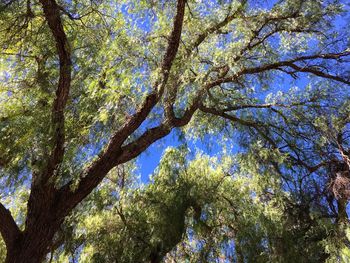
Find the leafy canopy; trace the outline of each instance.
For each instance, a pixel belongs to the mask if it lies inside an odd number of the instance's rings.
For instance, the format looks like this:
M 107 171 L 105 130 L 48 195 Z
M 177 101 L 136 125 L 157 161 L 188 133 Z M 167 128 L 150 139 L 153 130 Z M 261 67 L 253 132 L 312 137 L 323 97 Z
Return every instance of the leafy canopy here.
M 0 259 L 9 262 L 15 255 L 22 258 L 35 254 L 37 261 L 62 262 L 74 261 L 85 262 L 337 262 L 350 257 L 347 208 L 350 182 L 350 152 L 349 129 L 350 103 L 349 32 L 346 27 L 349 21 L 349 7 L 340 1 L 299 0 L 263 1 L 258 0 L 204 1 L 191 0 L 165 1 L 125 1 L 7 0 L 0 3 L 0 180 L 1 184 L 0 231 L 3 239 L 0 244 Z M 158 166 L 146 185 L 137 178 L 137 157 L 170 133 L 174 134 L 180 147 L 166 149 Z M 214 157 L 203 153 L 194 147 L 195 143 L 204 150 L 203 144 L 218 150 Z

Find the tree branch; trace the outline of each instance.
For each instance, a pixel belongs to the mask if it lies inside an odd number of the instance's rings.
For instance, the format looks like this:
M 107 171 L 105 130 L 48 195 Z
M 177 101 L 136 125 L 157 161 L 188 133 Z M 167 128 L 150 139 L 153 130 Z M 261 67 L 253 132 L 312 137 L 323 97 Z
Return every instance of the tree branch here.
M 216 85 L 233 82 L 238 80 L 238 78 L 244 75 L 254 74 L 261 73 L 266 71 L 275 70 L 279 70 L 284 67 L 288 67 L 293 69 L 298 72 L 310 73 L 317 76 L 328 79 L 334 80 L 350 85 L 350 79 L 347 79 L 340 76 L 331 75 L 320 70 L 315 67 L 306 66 L 302 67 L 294 63 L 301 62 L 309 60 L 318 59 L 338 59 L 345 56 L 350 56 L 350 52 L 341 52 L 343 53 L 322 54 L 318 54 L 307 56 L 303 56 L 287 60 L 271 63 L 249 68 L 245 68 L 233 75 L 222 78 L 216 80 Z
M 53 100 L 51 125 L 52 133 L 52 150 L 46 161 L 47 161 L 43 170 L 37 173 L 33 172 L 32 177 L 31 190 L 27 206 L 27 215 L 25 224 L 26 230 L 35 228 L 39 220 L 46 216 L 42 209 L 53 208 L 57 191 L 54 187 L 54 180 L 49 180 L 54 174 L 63 160 L 64 154 L 65 133 L 64 129 L 65 124 L 64 111 L 68 99 L 71 82 L 71 70 L 72 64 L 68 40 L 64 30 L 60 15 L 60 10 L 55 0 L 40 0 L 44 13 L 45 18 L 55 41 L 59 62 L 59 78 L 54 101 Z M 50 220 L 49 224 L 55 224 L 55 220 Z
M 109 156 L 109 159 L 106 159 L 106 162 L 94 162 L 86 171 L 86 175 L 82 178 L 78 188 L 75 192 L 72 192 L 69 183 L 60 189 L 60 202 L 64 203 L 58 206 L 64 210 L 56 211 L 59 213 L 66 213 L 76 206 L 82 199 L 92 191 L 99 182 L 103 179 L 110 169 L 120 164 L 127 162 L 136 157 L 156 141 L 168 135 L 174 127 L 182 127 L 188 123 L 199 106 L 199 96 L 190 107 L 185 112 L 181 118 L 176 118 L 171 122 L 167 120 L 158 126 L 147 130 L 136 140 L 122 147 L 121 148 L 116 156 Z
M 310 73 L 317 76 L 328 79 L 335 80 L 339 82 L 341 82 L 345 84 L 350 85 L 350 79 L 346 79 L 340 76 L 337 76 L 329 74 L 319 70 L 314 67 L 301 67 L 296 65 L 292 63 L 290 63 L 289 66 L 290 67 L 299 72 L 303 72 Z
M 154 90 L 148 95 L 140 107 L 118 131 L 114 133 L 107 146 L 99 155 L 99 158 L 92 163 L 83 173 L 81 176 L 81 180 L 77 188 L 73 193 L 71 189 L 71 181 L 67 185 L 63 186 L 59 192 L 59 197 L 63 210 L 57 212 L 65 214 L 69 212 L 72 209 L 94 189 L 102 180 L 111 169 L 120 163 L 118 156 L 119 156 L 125 151 L 121 147 L 124 142 L 143 122 L 147 117 L 150 112 L 158 102 L 163 94 L 164 88 L 167 83 L 172 65 L 178 51 L 182 31 L 185 9 L 186 0 L 178 0 L 173 24 L 173 28 L 168 41 L 168 45 L 161 66 L 160 73 L 160 77 L 156 82 L 154 86 Z M 161 134 L 165 134 L 165 127 L 159 128 Z
M 0 232 L 5 242 L 7 248 L 11 248 L 14 244 L 15 241 L 21 233 L 9 210 L 5 208 L 5 207 L 0 201 Z
M 71 82 L 71 68 L 72 66 L 71 57 L 68 40 L 64 30 L 60 15 L 60 8 L 54 0 L 39 0 L 42 5 L 45 17 L 50 29 L 56 43 L 56 48 L 59 58 L 59 63 L 60 67 L 59 72 L 59 80 L 55 98 L 53 104 L 52 115 L 53 143 L 54 147 L 49 159 L 44 176 L 46 180 L 49 178 L 57 167 L 63 160 L 65 136 L 64 127 L 65 122 L 64 115 L 64 109 L 68 99 Z
M 259 108 L 266 108 L 273 109 L 273 107 L 289 108 L 294 106 L 303 105 L 306 103 L 304 102 L 298 102 L 300 103 L 282 104 L 276 103 L 258 104 L 241 104 L 237 105 L 229 106 L 223 109 L 223 112 L 235 111 L 238 110 L 252 108 L 258 109 Z
M 250 121 L 241 119 L 235 116 L 228 114 L 223 110 L 219 110 L 211 107 L 207 107 L 203 105 L 199 105 L 199 110 L 205 113 L 209 113 L 213 115 L 214 115 L 230 120 L 230 121 L 239 123 L 245 126 L 254 127 L 259 126 L 259 124 L 255 122 Z
M 142 134 L 139 138 L 132 142 L 122 147 L 122 152 L 117 162 L 124 163 L 136 157 L 145 150 L 153 143 L 169 134 L 173 128 L 185 126 L 191 119 L 193 115 L 199 107 L 199 97 L 185 112 L 181 118 L 168 119 L 160 125 L 156 127 L 148 129 L 147 131 Z
M 195 49 L 199 47 L 199 46 L 209 35 L 217 32 L 222 28 L 226 26 L 235 19 L 245 6 L 247 2 L 247 0 L 243 0 L 241 4 L 239 6 L 233 13 L 226 16 L 225 19 L 218 23 L 213 25 L 205 30 L 200 34 L 197 37 L 189 48 L 188 50 L 190 55 L 194 49 Z

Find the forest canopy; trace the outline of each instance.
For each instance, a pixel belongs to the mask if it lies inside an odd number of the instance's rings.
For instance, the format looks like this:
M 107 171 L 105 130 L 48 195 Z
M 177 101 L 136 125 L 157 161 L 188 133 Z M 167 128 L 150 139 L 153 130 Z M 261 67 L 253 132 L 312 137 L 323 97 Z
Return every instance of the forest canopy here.
M 0 261 L 8 263 L 71 262 L 141 262 L 350 262 L 350 233 L 348 211 L 350 195 L 350 3 L 336 0 L 173 0 L 163 1 L 145 0 L 127 1 L 81 0 L 0 0 Z M 140 173 L 151 166 L 144 157 L 145 153 L 158 163 L 148 180 Z

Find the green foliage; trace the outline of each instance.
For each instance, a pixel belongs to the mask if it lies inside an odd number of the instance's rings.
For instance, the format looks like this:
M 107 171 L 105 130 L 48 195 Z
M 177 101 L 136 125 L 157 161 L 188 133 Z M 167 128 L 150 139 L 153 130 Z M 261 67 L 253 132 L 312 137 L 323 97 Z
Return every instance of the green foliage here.
M 49 0 L 57 5 L 63 33 L 67 40 L 63 48 L 73 63 L 67 101 L 62 107 L 62 130 L 57 141 L 54 104 L 59 98 L 59 83 L 62 78 L 62 60 L 58 50 L 61 43 L 54 36 L 40 0 L 8 0 L 0 5 L 0 200 L 12 215 L 23 235 L 28 233 L 28 216 L 52 215 L 52 221 L 63 222 L 49 245 L 48 262 L 238 262 L 348 262 L 350 257 L 347 207 L 350 196 L 350 154 L 349 31 L 341 28 L 349 9 L 340 1 L 332 0 L 233 1 L 186 0 L 182 28 L 176 28 L 177 1 L 155 1 Z M 185 142 L 181 147 L 166 149 L 148 184 L 139 181 L 136 162 L 131 161 L 172 130 L 176 130 L 176 141 Z M 188 146 L 199 143 L 216 149 L 219 153 L 209 156 Z M 69 201 L 88 196 L 83 202 L 69 206 L 72 211 L 65 212 L 64 201 L 75 194 Z M 44 208 L 26 203 L 37 192 Z M 105 162 L 93 171 L 106 173 L 98 178 L 88 170 L 101 160 Z M 0 262 L 5 261 L 6 245 L 0 238 Z M 61 149 L 63 154 L 51 168 L 51 158 Z M 176 52 L 166 70 L 167 53 Z M 182 33 L 178 44 L 172 34 Z M 91 185 L 96 186 L 94 190 L 83 192 Z M 78 187 L 90 179 L 92 184 Z M 28 212 L 33 207 L 40 210 Z
M 336 237 L 331 235 L 335 230 L 332 221 L 321 216 L 324 208 L 298 202 L 291 194 L 283 189 L 277 173 L 262 163 L 274 160 L 282 164 L 286 157 L 276 152 L 269 151 L 257 145 L 249 154 L 216 158 L 198 154 L 191 158 L 183 147 L 167 149 L 149 184 L 134 188 L 131 184 L 132 171 L 124 175 L 131 180 L 121 188 L 117 181 L 108 179 L 80 208 L 74 215 L 66 221 L 66 225 L 74 229 L 73 234 L 67 241 L 61 254 L 56 252 L 53 257 L 59 262 L 64 262 L 63 255 L 71 256 L 80 262 L 148 262 L 152 260 L 156 262 L 164 258 L 165 263 L 174 260 L 182 262 L 216 262 L 218 258 L 232 262 L 240 257 L 247 262 L 321 262 L 331 255 L 339 256 L 337 249 L 331 251 Z M 116 194 L 110 194 L 112 189 L 119 189 Z M 340 252 L 345 256 L 347 252 L 346 247 Z M 78 253 L 78 247 L 83 249 Z M 260 158 L 266 161 L 256 160 Z

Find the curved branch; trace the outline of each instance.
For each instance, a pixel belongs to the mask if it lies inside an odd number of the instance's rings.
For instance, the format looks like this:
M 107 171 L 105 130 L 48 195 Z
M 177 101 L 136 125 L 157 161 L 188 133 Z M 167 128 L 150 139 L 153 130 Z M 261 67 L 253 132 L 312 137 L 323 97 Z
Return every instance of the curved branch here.
M 59 57 L 59 63 L 60 67 L 59 72 L 59 80 L 55 98 L 53 104 L 52 115 L 53 139 L 54 148 L 51 154 L 45 173 L 45 179 L 49 178 L 57 167 L 63 160 L 65 135 L 64 130 L 64 109 L 68 99 L 71 82 L 71 70 L 72 66 L 71 57 L 68 40 L 64 30 L 60 15 L 60 8 L 54 0 L 40 0 L 42 5 L 45 17 L 55 41 L 56 45 L 56 49 Z
M 199 105 L 199 110 L 205 113 L 207 113 L 218 116 L 231 121 L 234 122 L 236 122 L 240 124 L 245 126 L 254 127 L 260 126 L 262 125 L 248 120 L 244 120 L 232 115 L 228 114 L 223 110 L 219 110 L 214 108 L 207 107 L 203 105 Z
M 275 70 L 281 70 L 281 68 L 285 67 L 293 69 L 297 72 L 306 73 L 310 73 L 317 76 L 327 79 L 329 79 L 344 83 L 345 84 L 350 85 L 350 79 L 345 78 L 341 76 L 332 75 L 324 72 L 315 67 L 309 66 L 300 66 L 295 63 L 300 62 L 317 59 L 338 59 L 346 56 L 350 56 L 350 52 L 344 52 L 340 53 L 318 54 L 307 56 L 303 56 L 295 58 L 288 60 L 284 60 L 277 62 L 271 63 L 249 68 L 245 68 L 233 75 L 222 78 L 216 80 L 216 85 L 237 81 L 240 76 L 261 73 L 266 71 Z
M 301 67 L 292 63 L 291 62 L 288 66 L 295 70 L 299 72 L 303 72 L 310 73 L 317 76 L 324 78 L 333 80 L 344 83 L 345 84 L 350 85 L 350 79 L 346 79 L 340 76 L 332 75 L 324 72 L 314 67 Z
M 139 138 L 132 142 L 122 147 L 122 152 L 118 160 L 119 163 L 124 163 L 136 157 L 140 154 L 156 141 L 164 137 L 170 133 L 172 129 L 176 127 L 180 127 L 184 126 L 189 123 L 189 122 L 199 106 L 199 97 L 194 102 L 185 112 L 181 118 L 168 119 L 160 125 L 156 127 L 148 129 L 147 131 L 142 134 Z
M 176 56 L 178 50 L 181 37 L 182 30 L 185 11 L 185 6 L 186 0 L 179 0 L 177 3 L 177 11 L 174 19 L 173 28 L 171 35 L 168 42 L 168 46 L 162 63 L 161 70 L 163 80 L 162 81 L 161 85 L 164 85 L 167 81 L 173 62 Z

